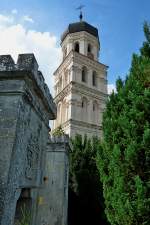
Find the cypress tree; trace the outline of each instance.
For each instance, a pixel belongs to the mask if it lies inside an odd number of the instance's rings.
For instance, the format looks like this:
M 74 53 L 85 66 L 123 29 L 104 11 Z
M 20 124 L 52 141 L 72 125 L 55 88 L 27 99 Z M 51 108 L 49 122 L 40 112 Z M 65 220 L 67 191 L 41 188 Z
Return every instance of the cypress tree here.
M 150 225 L 150 27 L 146 22 L 144 25 L 144 29 L 146 40 L 143 44 L 139 55 L 134 54 L 133 57 L 129 74 L 125 81 L 123 81 L 119 78 L 116 83 L 117 92 L 110 95 L 107 103 L 106 110 L 103 117 L 103 127 L 104 139 L 98 153 L 97 164 L 100 174 L 101 180 L 103 184 L 103 192 L 105 201 L 107 218 L 112 225 Z
M 69 191 L 69 225 L 84 225 L 82 224 L 91 225 L 91 224 L 98 225 L 104 225 L 108 224 L 106 218 L 104 211 L 104 201 L 101 187 L 102 187 L 100 182 L 99 173 L 96 164 L 96 157 L 100 142 L 95 136 L 91 139 L 87 139 L 87 137 L 81 138 L 83 137 L 79 135 L 75 135 L 77 136 L 71 140 L 72 144 L 72 150 L 69 154 L 70 168 Z

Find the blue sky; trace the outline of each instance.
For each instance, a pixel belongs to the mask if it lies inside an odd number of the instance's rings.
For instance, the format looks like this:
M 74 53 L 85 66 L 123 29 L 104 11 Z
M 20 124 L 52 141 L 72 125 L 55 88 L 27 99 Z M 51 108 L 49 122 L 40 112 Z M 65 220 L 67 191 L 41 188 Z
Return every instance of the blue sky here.
M 118 76 L 124 78 L 127 73 L 130 66 L 132 55 L 133 52 L 137 53 L 144 39 L 143 30 L 143 23 L 145 20 L 150 21 L 150 0 L 84 0 L 80 1 L 76 0 L 72 1 L 66 0 L 57 0 L 53 1 L 47 0 L 6 0 L 0 2 L 0 14 L 8 17 L 11 13 L 15 14 L 15 23 L 23 24 L 22 25 L 27 31 L 32 30 L 43 33 L 48 32 L 56 38 L 56 48 L 59 47 L 59 40 L 60 36 L 69 23 L 78 21 L 78 12 L 74 9 L 83 3 L 86 7 L 84 9 L 84 20 L 98 28 L 99 32 L 101 46 L 100 59 L 101 62 L 109 66 L 108 75 L 108 82 L 113 85 Z M 28 18 L 28 23 L 26 23 L 21 20 L 22 15 L 26 15 L 26 22 Z M 0 54 L 4 52 L 0 49 Z

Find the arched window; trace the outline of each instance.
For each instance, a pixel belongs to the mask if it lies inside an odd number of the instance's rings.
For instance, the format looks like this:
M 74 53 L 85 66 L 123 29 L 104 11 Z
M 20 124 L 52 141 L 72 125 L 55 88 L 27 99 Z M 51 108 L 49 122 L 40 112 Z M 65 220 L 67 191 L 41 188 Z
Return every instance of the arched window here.
M 97 101 L 94 101 L 93 104 L 93 122 L 97 124 L 98 122 L 98 106 Z
M 93 103 L 93 112 L 97 111 L 98 107 L 97 102 L 95 100 Z
M 80 47 L 78 42 L 76 42 L 74 48 L 75 51 L 79 53 Z
M 82 79 L 81 77 L 82 82 L 87 82 L 87 69 L 88 68 L 84 67 L 82 69 Z
M 82 99 L 81 110 L 81 120 L 83 121 L 87 121 L 88 119 L 88 114 L 87 116 L 88 112 L 87 108 L 88 106 L 88 102 L 87 98 L 83 97 Z
M 97 75 L 95 71 L 93 71 L 92 78 L 92 82 L 93 86 L 97 86 Z
M 83 97 L 82 100 L 82 108 L 85 108 L 86 110 L 87 106 L 87 98 Z
M 87 52 L 90 53 L 91 53 L 91 49 L 92 50 L 91 44 L 88 44 Z
M 90 44 L 88 44 L 87 49 L 87 55 L 90 59 L 94 59 L 94 56 L 92 52 L 92 45 Z

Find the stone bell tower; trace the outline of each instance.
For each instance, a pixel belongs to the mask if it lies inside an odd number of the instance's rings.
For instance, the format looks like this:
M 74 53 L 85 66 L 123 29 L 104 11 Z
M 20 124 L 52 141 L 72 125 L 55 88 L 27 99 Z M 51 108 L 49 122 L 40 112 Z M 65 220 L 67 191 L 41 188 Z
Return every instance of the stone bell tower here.
M 54 121 L 53 128 L 54 129 L 61 125 L 63 129 L 69 136 L 74 137 L 76 133 L 83 135 L 87 134 L 88 137 L 95 136 L 101 137 L 102 133 L 101 127 L 102 121 L 102 114 L 105 107 L 105 103 L 107 96 L 107 66 L 103 64 L 98 61 L 99 56 L 100 44 L 98 32 L 97 28 L 94 27 L 86 22 L 82 21 L 82 19 L 80 16 L 80 22 L 73 23 L 69 25 L 66 31 L 62 34 L 61 39 L 61 44 L 63 56 L 63 59 L 61 64 L 54 73 L 55 85 L 55 98 L 54 100 L 57 106 L 57 120 Z

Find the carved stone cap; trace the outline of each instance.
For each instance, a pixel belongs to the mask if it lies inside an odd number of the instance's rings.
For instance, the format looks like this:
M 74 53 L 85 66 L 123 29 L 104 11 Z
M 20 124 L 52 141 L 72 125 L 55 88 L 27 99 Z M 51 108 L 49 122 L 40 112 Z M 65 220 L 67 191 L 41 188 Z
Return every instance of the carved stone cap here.
M 10 55 L 0 55 L 0 71 L 10 71 L 15 69 L 15 62 L 14 61 Z
M 61 136 L 52 136 L 54 135 L 49 136 L 48 143 L 49 144 L 52 146 L 54 146 L 56 147 L 55 148 L 52 147 L 52 151 L 64 151 L 68 152 L 72 149 L 72 145 L 70 141 L 70 139 L 68 135 L 65 134 Z M 57 145 L 59 147 L 57 148 L 56 148 Z M 60 147 L 61 146 L 63 147 Z
M 17 64 L 16 65 L 14 61 L 11 56 L 12 55 L 0 55 L 0 71 L 7 71 L 5 72 L 14 70 L 16 71 L 19 70 L 32 71 L 36 73 L 37 73 L 38 69 L 38 64 L 35 58 L 34 54 L 19 54 L 17 62 Z
M 55 119 L 56 117 L 56 106 L 51 95 L 48 87 L 41 72 L 39 71 L 38 70 L 38 66 L 39 67 L 35 57 L 34 54 L 20 54 L 18 57 L 17 63 L 16 65 L 14 61 L 11 56 L 12 55 L 0 55 L 0 78 L 11 78 L 9 79 L 21 78 L 25 79 L 29 77 L 36 85 L 40 91 L 43 101 L 46 102 L 46 106 L 47 105 L 50 117 L 50 119 Z
M 53 135 L 55 136 L 51 135 L 49 138 L 49 142 L 52 143 L 69 143 L 69 136 L 67 135 L 57 136 Z

